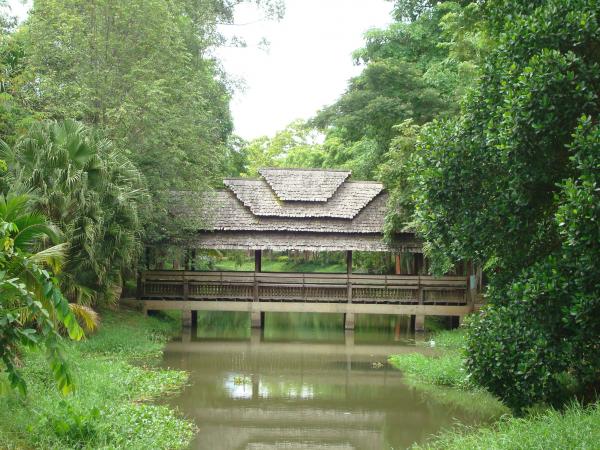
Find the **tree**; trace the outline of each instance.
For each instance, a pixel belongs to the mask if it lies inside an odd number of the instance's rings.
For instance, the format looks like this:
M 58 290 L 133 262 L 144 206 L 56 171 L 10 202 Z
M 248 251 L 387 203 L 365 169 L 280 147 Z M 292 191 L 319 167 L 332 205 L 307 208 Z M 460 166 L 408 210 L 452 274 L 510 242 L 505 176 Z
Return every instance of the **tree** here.
M 319 136 L 311 128 L 301 121 L 295 121 L 288 125 L 285 129 L 278 132 L 271 138 L 265 136 L 255 139 L 242 148 L 246 161 L 245 175 L 256 176 L 260 168 L 269 167 L 321 167 L 325 158 L 325 153 L 318 141 Z
M 18 39 L 24 39 L 28 70 L 35 74 L 35 81 L 21 87 L 20 97 L 47 118 L 61 120 L 73 118 L 101 130 L 105 136 L 128 151 L 127 155 L 145 175 L 154 205 L 147 217 L 149 239 L 159 240 L 164 238 L 163 224 L 155 219 L 166 217 L 166 192 L 172 189 L 189 189 L 201 191 L 220 177 L 230 151 L 227 141 L 232 129 L 229 107 L 230 92 L 225 77 L 217 62 L 209 54 L 208 49 L 216 43 L 215 26 L 220 17 L 226 18 L 232 6 L 229 2 L 211 1 L 181 1 L 137 0 L 133 1 L 35 0 L 26 25 L 19 30 Z
M 29 211 L 27 196 L 0 196 L 0 357 L 6 369 L 11 385 L 26 394 L 26 385 L 17 368 L 18 353 L 23 346 L 32 347 L 45 347 L 52 372 L 60 390 L 65 394 L 72 389 L 72 381 L 60 349 L 61 338 L 58 332 L 59 324 L 65 327 L 71 339 L 80 340 L 83 336 L 83 332 L 49 269 L 58 270 L 64 254 L 64 245 L 60 244 L 37 252 L 34 250 L 42 239 L 56 238 L 56 233 L 43 216 Z
M 489 2 L 485 11 L 492 37 L 497 44 L 483 63 L 481 79 L 463 104 L 460 117 L 424 127 L 410 162 L 413 176 L 409 180 L 415 205 L 415 222 L 439 271 L 458 260 L 473 260 L 484 265 L 491 281 L 486 297 L 490 305 L 470 328 L 468 367 L 473 379 L 517 409 L 539 402 L 561 403 L 570 388 L 588 392 L 598 385 L 600 369 L 597 340 L 600 290 L 597 272 L 589 263 L 599 255 L 591 242 L 598 242 L 599 213 L 597 191 L 599 95 L 600 91 L 598 2 L 594 0 L 542 0 L 523 4 L 503 1 Z
M 459 100 L 476 78 L 476 67 L 487 45 L 477 2 L 419 2 L 397 1 L 395 11 L 396 21 L 384 30 L 371 30 L 365 34 L 366 43 L 364 48 L 356 51 L 354 55 L 356 62 L 365 65 L 362 74 L 350 80 L 346 91 L 337 102 L 319 112 L 312 123 L 326 134 L 325 147 L 328 151 L 325 166 L 351 168 L 358 177 L 373 178 L 397 134 L 396 125 L 410 119 L 417 125 L 422 125 L 437 117 L 453 115 L 458 111 Z
M 3 8 L 4 2 L 0 2 L 0 139 L 13 144 L 17 136 L 26 130 L 29 125 L 39 117 L 27 104 L 20 101 L 20 92 L 23 86 L 30 82 L 33 76 L 25 64 L 25 56 L 23 39 L 18 38 L 14 33 L 16 19 L 8 15 Z
M 123 276 L 133 271 L 139 255 L 142 229 L 138 213 L 146 197 L 142 178 L 139 172 L 122 151 L 115 149 L 109 140 L 100 138 L 97 134 L 80 123 L 68 120 L 63 122 L 48 122 L 35 124 L 12 148 L 5 146 L 4 155 L 11 169 L 13 186 L 22 186 L 34 194 L 33 207 L 51 220 L 62 230 L 69 245 L 67 261 L 59 278 L 62 289 L 72 302 L 87 304 L 94 302 L 112 303 L 120 296 Z

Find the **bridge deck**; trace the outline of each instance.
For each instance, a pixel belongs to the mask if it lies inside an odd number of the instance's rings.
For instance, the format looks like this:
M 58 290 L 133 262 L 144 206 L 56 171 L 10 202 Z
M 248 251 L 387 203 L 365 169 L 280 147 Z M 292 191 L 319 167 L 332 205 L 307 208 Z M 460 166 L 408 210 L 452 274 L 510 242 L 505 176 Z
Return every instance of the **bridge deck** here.
M 306 273 L 226 272 L 202 272 L 179 270 L 156 270 L 142 272 L 138 289 L 138 299 L 143 300 L 145 309 L 172 309 L 238 311 L 332 312 L 347 313 L 449 315 L 464 315 L 470 311 L 466 293 L 467 287 L 465 277 L 444 277 L 388 275 Z

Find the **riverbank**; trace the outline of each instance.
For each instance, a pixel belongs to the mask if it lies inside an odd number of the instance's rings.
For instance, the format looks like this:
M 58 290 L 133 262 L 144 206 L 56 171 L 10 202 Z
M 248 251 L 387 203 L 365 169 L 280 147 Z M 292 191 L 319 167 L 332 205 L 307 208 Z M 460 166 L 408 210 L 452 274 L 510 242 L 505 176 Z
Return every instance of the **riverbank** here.
M 185 448 L 192 438 L 195 428 L 193 424 L 184 420 L 173 410 L 165 406 L 150 404 L 150 400 L 178 391 L 187 382 L 187 374 L 182 371 L 160 369 L 154 366 L 160 359 L 164 345 L 179 330 L 180 321 L 164 318 L 146 317 L 134 311 L 102 311 L 100 329 L 83 342 L 67 342 L 65 352 L 77 389 L 66 397 L 56 391 L 43 352 L 28 352 L 24 355 L 23 370 L 29 393 L 25 398 L 11 391 L 0 396 L 0 448 L 7 449 L 29 448 L 159 448 L 172 449 Z
M 459 407 L 481 412 L 482 416 L 489 419 L 495 416 L 495 420 L 479 426 L 457 427 L 443 432 L 422 446 L 414 446 L 414 448 L 439 449 L 485 449 L 562 448 L 582 449 L 597 448 L 600 444 L 600 408 L 598 404 L 585 408 L 575 403 L 563 412 L 559 412 L 552 409 L 537 411 L 523 418 L 512 417 L 509 410 L 488 393 L 477 388 L 471 384 L 464 369 L 461 350 L 464 340 L 464 330 L 437 332 L 431 339 L 423 344 L 440 349 L 439 355 L 431 357 L 416 353 L 391 356 L 389 360 L 392 365 L 402 371 L 408 383 L 443 402 L 455 402 Z

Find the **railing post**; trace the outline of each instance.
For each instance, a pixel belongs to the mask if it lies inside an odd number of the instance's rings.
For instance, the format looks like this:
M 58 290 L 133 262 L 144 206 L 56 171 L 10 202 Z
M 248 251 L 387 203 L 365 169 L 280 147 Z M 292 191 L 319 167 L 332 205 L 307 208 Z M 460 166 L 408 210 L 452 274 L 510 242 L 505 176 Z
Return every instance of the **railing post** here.
M 259 299 L 259 289 L 258 280 L 256 272 L 254 274 L 254 286 L 253 299 L 256 303 Z
M 183 274 L 183 300 L 186 301 L 188 300 L 189 294 L 189 281 L 185 275 L 185 271 Z
M 352 284 L 351 279 L 353 260 L 353 254 L 351 250 L 347 252 L 346 258 L 347 268 L 347 301 L 348 303 L 352 303 Z
M 305 279 L 305 275 L 303 272 L 302 277 L 302 296 L 303 302 L 306 302 L 306 290 Z

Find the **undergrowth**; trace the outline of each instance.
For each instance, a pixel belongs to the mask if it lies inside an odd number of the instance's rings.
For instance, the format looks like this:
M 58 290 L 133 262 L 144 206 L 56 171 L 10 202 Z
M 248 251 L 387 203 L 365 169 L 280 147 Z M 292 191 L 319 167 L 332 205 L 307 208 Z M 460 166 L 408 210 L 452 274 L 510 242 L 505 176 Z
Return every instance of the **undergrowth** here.
M 163 318 L 146 317 L 137 312 L 121 311 L 103 311 L 101 329 L 84 342 L 66 344 L 64 350 L 76 383 L 76 391 L 65 397 L 58 393 L 46 369 L 43 352 L 29 352 L 25 354 L 23 372 L 28 384 L 28 395 L 24 397 L 12 392 L 0 397 L 0 449 L 30 448 L 55 449 L 119 448 L 146 449 L 150 448 L 173 449 L 186 447 L 193 436 L 194 426 L 179 417 L 168 407 L 150 404 L 145 402 L 178 390 L 187 380 L 186 372 L 152 368 L 168 339 L 176 330 L 177 322 Z
M 500 402 L 487 392 L 478 388 L 471 383 L 464 367 L 463 347 L 465 336 L 462 329 L 440 331 L 433 334 L 430 339 L 417 345 L 415 352 L 390 356 L 389 362 L 403 373 L 407 383 L 440 403 L 448 406 L 457 407 L 480 418 L 482 422 L 487 422 L 509 413 L 508 409 Z M 429 356 L 424 355 L 417 350 L 419 345 L 431 347 L 439 350 L 436 354 Z
M 458 427 L 451 431 L 446 431 L 436 437 L 429 443 L 415 448 L 459 450 L 470 449 L 505 450 L 537 449 L 541 450 L 552 449 L 600 449 L 600 408 L 598 404 L 588 408 L 574 404 L 561 413 L 553 409 L 533 414 L 524 418 L 506 416 L 491 426 L 485 427 Z

